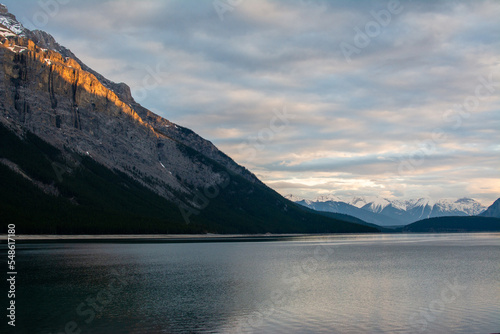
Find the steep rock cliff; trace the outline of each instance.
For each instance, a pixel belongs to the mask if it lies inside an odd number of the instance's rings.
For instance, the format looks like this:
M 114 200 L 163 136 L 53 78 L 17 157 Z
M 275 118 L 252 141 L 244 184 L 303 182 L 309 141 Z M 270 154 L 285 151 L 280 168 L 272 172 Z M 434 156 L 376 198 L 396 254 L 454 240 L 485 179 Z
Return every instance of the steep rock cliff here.
M 0 84 L 0 112 L 4 123 L 12 127 L 21 125 L 23 130 L 28 130 L 59 148 L 68 148 L 87 155 L 107 166 L 127 173 L 167 198 L 175 200 L 174 192 L 192 193 L 192 189 L 204 187 L 209 183 L 220 183 L 223 179 L 221 174 L 203 161 L 207 157 L 224 166 L 228 171 L 236 173 L 250 181 L 260 183 L 257 178 L 217 149 L 214 145 L 187 129 L 172 123 L 142 107 L 133 100 L 128 86 L 111 82 L 84 65 L 72 52 L 61 46 L 46 32 L 22 29 L 22 33 L 17 34 L 4 25 L 0 25 L 2 29 L 0 33 L 0 76 L 3 80 Z M 11 24 L 17 21 L 8 13 Z

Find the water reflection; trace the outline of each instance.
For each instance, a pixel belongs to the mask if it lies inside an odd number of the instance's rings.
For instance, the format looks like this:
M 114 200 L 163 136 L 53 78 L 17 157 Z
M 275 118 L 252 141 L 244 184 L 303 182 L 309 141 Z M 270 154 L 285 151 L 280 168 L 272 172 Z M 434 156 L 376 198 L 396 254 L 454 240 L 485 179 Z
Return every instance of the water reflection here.
M 19 278 L 18 311 L 18 329 L 23 333 L 63 333 L 68 323 L 74 322 L 83 333 L 257 333 L 287 332 L 292 333 L 414 333 L 422 330 L 429 333 L 450 332 L 461 333 L 498 331 L 500 327 L 498 263 L 500 253 L 499 234 L 442 234 L 436 235 L 365 235 L 303 237 L 285 241 L 263 242 L 112 244 L 78 243 L 19 245 Z M 97 302 L 99 293 L 107 290 L 116 278 L 126 283 L 123 290 L 108 297 L 105 304 Z M 452 301 L 449 292 L 446 300 L 441 296 L 450 285 L 465 286 Z M 96 299 L 94 318 L 90 322 L 88 298 Z M 77 309 L 84 302 L 86 308 Z

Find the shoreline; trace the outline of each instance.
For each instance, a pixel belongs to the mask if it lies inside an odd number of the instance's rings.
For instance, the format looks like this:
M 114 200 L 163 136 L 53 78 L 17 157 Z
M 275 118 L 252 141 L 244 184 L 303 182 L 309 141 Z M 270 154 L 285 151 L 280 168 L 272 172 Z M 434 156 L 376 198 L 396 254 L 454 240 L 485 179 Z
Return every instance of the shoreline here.
M 59 239 L 133 239 L 168 239 L 191 238 L 218 238 L 222 237 L 227 238 L 252 237 L 268 237 L 291 236 L 299 236 L 312 235 L 310 234 L 77 234 L 73 235 L 69 234 L 58 235 L 52 234 L 27 234 L 23 235 L 15 235 L 16 240 L 37 240 L 44 239 L 48 240 Z M 7 237 L 7 234 L 1 234 L 2 237 Z
M 93 235 L 59 235 L 43 234 L 37 235 L 33 234 L 17 235 L 13 236 L 16 243 L 36 243 L 71 242 L 146 242 L 150 243 L 159 242 L 183 242 L 187 241 L 196 242 L 225 241 L 273 241 L 281 239 L 301 237 L 314 235 L 316 234 L 125 234 Z M 0 234 L 0 244 L 6 243 L 9 236 L 6 234 Z
M 0 234 L 0 244 L 7 244 L 9 237 L 13 238 L 15 242 L 20 244 L 33 243 L 167 243 L 200 242 L 231 242 L 282 241 L 290 240 L 299 238 L 316 237 L 338 237 L 343 238 L 351 236 L 360 236 L 380 238 L 384 235 L 395 235 L 395 233 L 388 233 L 381 232 L 377 233 L 353 233 L 321 234 L 220 234 L 120 234 L 98 235 L 59 235 L 43 234 L 37 235 L 31 234 L 10 236 L 6 234 Z M 414 235 L 431 235 L 436 236 L 450 234 L 460 235 L 461 234 L 474 234 L 478 235 L 483 234 L 492 234 L 500 236 L 500 232 L 496 231 L 483 231 L 481 232 L 460 232 L 438 233 L 396 233 L 401 236 Z

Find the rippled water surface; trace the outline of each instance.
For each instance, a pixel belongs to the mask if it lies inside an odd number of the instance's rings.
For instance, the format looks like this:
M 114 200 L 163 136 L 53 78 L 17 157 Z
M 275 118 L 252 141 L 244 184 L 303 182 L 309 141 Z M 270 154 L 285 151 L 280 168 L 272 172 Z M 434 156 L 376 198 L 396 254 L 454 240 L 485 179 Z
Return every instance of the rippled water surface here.
M 422 234 L 418 235 L 349 235 L 293 238 L 269 242 L 124 243 L 85 243 L 29 244 L 18 245 L 17 322 L 16 330 L 20 333 L 113 333 L 418 333 L 500 333 L 500 234 Z

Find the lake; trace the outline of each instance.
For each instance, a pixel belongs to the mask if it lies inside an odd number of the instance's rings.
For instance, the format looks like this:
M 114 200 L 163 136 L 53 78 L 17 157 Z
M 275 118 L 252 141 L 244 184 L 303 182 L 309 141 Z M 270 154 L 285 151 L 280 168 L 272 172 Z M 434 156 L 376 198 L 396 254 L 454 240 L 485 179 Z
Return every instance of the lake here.
M 29 243 L 17 245 L 16 329 L 15 333 L 301 333 L 489 333 L 500 332 L 500 233 L 482 233 L 478 234 L 410 234 L 338 235 L 276 238 L 272 241 L 178 242 L 153 243 L 125 242 L 100 243 L 90 242 Z M 6 251 L 2 247 L 2 257 L 6 259 Z M 6 328 L 5 314 L 2 328 Z

